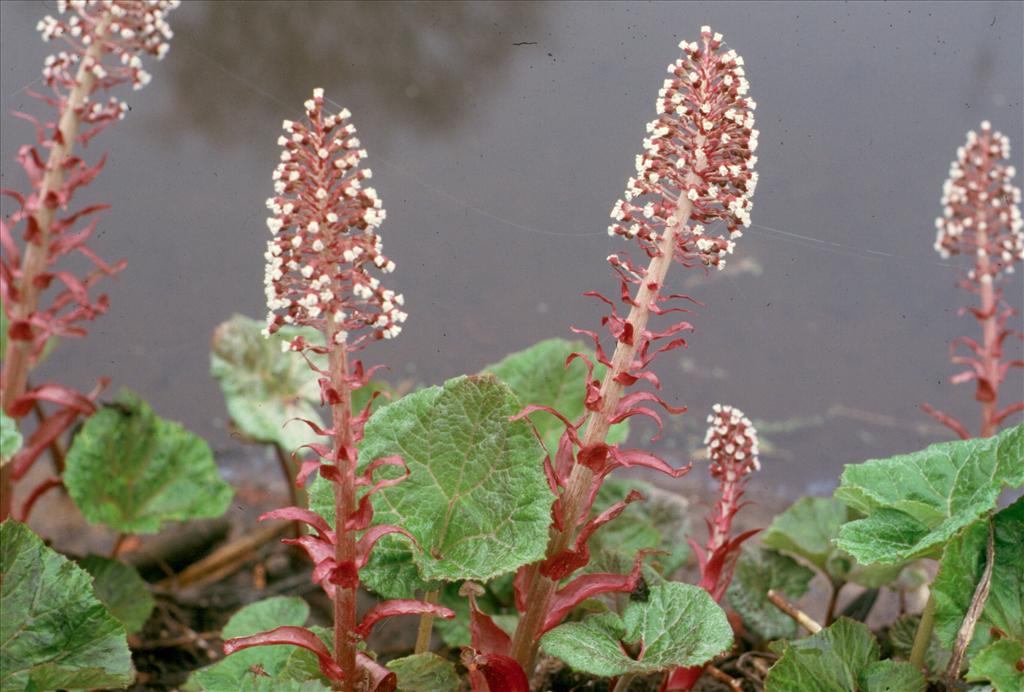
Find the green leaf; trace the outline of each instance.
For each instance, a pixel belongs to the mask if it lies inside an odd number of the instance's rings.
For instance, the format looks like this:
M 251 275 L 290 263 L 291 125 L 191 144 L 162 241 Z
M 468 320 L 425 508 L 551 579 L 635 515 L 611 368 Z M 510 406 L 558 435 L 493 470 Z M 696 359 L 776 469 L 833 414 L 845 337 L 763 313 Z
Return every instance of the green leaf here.
M 859 676 L 861 692 L 923 692 L 926 688 L 926 681 L 920 669 L 908 662 L 902 661 L 882 660 L 868 665 Z
M 90 576 L 84 570 L 51 549 L 25 525 L 7 519 L 0 527 L 0 649 L 0 691 L 10 692 L 26 690 L 87 689 L 106 687 L 125 687 L 133 681 L 134 675 L 124 626 L 113 617 L 95 595 Z
M 920 620 L 920 616 L 915 614 L 905 614 L 897 619 L 888 629 L 884 640 L 886 645 L 887 653 L 894 658 L 909 659 Z M 924 661 L 928 670 L 937 670 L 945 668 L 949 658 L 949 652 L 942 645 L 933 631 L 925 656 Z
M 299 352 L 282 352 L 282 345 L 300 334 L 313 343 L 323 340 L 319 332 L 311 328 L 285 327 L 267 339 L 262 336 L 263 322 L 237 314 L 218 326 L 214 333 L 211 354 L 211 373 L 219 382 L 231 419 L 243 435 L 256 442 L 275 444 L 289 452 L 307 443 L 317 442 L 318 438 L 308 426 L 293 418 L 305 418 L 322 426 L 319 410 L 320 394 L 317 378 Z M 320 368 L 325 366 L 325 357 L 314 355 L 313 360 Z
M 168 521 L 221 516 L 226 510 L 233 494 L 231 487 L 221 479 L 211 451 L 205 441 L 175 423 L 160 418 L 135 394 L 123 391 L 116 404 L 102 408 L 93 415 L 75 437 L 67 456 L 64 483 L 75 503 L 90 523 L 104 525 L 116 531 L 127 533 L 155 533 Z
M 482 372 L 493 374 L 510 386 L 523 405 L 544 405 L 553 407 L 571 420 L 577 420 L 585 413 L 584 400 L 586 377 L 586 366 L 582 360 L 576 358 L 567 369 L 564 362 L 572 352 L 582 352 L 593 359 L 593 353 L 581 342 L 555 338 L 542 341 L 524 350 L 511 354 L 498 363 L 485 367 Z M 565 426 L 550 414 L 535 413 L 530 416 L 550 454 L 554 455 Z M 607 443 L 612 444 L 624 441 L 628 435 L 628 423 L 622 423 L 610 428 Z M 595 362 L 594 377 L 600 381 L 605 372 L 605 366 Z
M 18 429 L 16 421 L 1 411 L 0 412 L 0 466 L 6 464 L 21 449 L 23 442 L 23 438 Z
M 561 659 L 575 670 L 603 677 L 631 674 L 648 674 L 680 667 L 701 665 L 731 647 L 733 634 L 724 612 L 703 589 L 687 584 L 670 582 L 651 588 L 647 601 L 631 601 L 622 617 L 610 611 L 580 621 L 562 624 L 545 634 L 541 641 L 545 652 Z M 636 652 L 634 657 L 626 654 L 624 647 Z
M 922 451 L 846 466 L 834 496 L 867 516 L 841 527 L 838 545 L 864 563 L 895 564 L 922 557 L 938 559 L 945 544 L 962 529 L 993 509 L 1003 488 L 1024 486 L 1024 423 L 993 438 L 973 439 L 932 445 Z
M 898 576 L 901 566 L 867 566 L 859 564 L 851 555 L 835 547 L 834 543 L 842 525 L 852 519 L 850 511 L 842 502 L 831 498 L 808 497 L 800 499 L 776 517 L 763 535 L 763 545 L 801 557 L 827 576 L 835 584 L 851 582 L 870 588 L 886 585 Z
M 446 692 L 458 690 L 460 685 L 460 680 L 455 668 L 454 663 L 433 653 L 428 652 L 420 654 L 416 654 L 397 659 L 387 663 L 386 667 L 398 676 L 398 689 L 402 692 Z
M 969 651 L 976 651 L 991 640 L 989 630 L 994 627 L 1013 638 L 1024 639 L 1024 497 L 995 515 L 993 537 L 995 560 L 988 599 L 975 629 L 975 636 Z M 985 567 L 988 535 L 988 521 L 982 520 L 977 522 L 951 541 L 944 551 L 937 576 L 931 588 L 935 603 L 935 630 L 941 642 L 947 646 L 952 646 Z
M 972 682 L 990 681 L 998 692 L 1024 690 L 1024 641 L 1017 639 L 1003 639 L 990 644 L 979 652 L 971 661 L 966 680 Z
M 767 591 L 772 589 L 787 596 L 789 600 L 795 601 L 806 593 L 814 572 L 791 558 L 773 550 L 753 547 L 745 547 L 737 563 L 733 579 L 727 591 L 728 601 L 741 617 L 746 628 L 763 640 L 797 637 L 797 627 L 795 622 L 771 603 L 767 598 Z
M 794 641 L 781 641 L 780 646 L 782 656 L 770 670 L 765 683 L 765 692 L 853 692 L 889 690 L 893 692 L 916 692 L 925 690 L 925 681 L 921 673 L 912 667 L 889 661 L 879 666 L 879 646 L 867 626 L 846 618 L 839 618 L 835 623 L 811 637 Z
M 122 623 L 129 634 L 139 631 L 148 619 L 155 605 L 155 601 L 146 583 L 134 568 L 119 561 L 96 555 L 89 555 L 79 561 L 79 566 L 86 570 L 93 578 L 96 595 L 114 617 Z
M 297 691 L 327 690 L 319 681 L 309 680 L 282 679 L 282 674 L 296 648 L 291 646 L 280 645 L 254 647 L 237 652 L 211 665 L 194 672 L 188 682 L 196 688 L 210 692 L 260 691 L 285 690 L 289 692 Z M 309 615 L 309 606 L 299 597 L 273 597 L 249 605 L 237 612 L 224 627 L 222 634 L 224 640 L 236 637 L 251 635 L 283 626 L 303 626 Z
M 631 490 L 637 490 L 645 496 L 645 501 L 631 503 L 621 515 L 595 532 L 588 543 L 594 555 L 606 552 L 626 557 L 624 573 L 630 571 L 635 554 L 642 549 L 654 549 L 665 553 L 652 556 L 651 561 L 663 575 L 670 575 L 685 564 L 690 552 L 686 539 L 689 524 L 688 517 L 689 504 L 684 498 L 650 484 L 635 480 L 610 478 L 603 483 L 595 500 L 592 512 L 593 517 L 626 497 Z
M 542 558 L 547 545 L 552 497 L 536 452 L 539 447 L 526 422 L 508 420 L 523 408 L 509 388 L 491 376 L 471 376 L 451 379 L 442 386 L 420 390 L 378 411 L 368 422 L 359 455 L 363 464 L 384 456 L 400 454 L 410 469 L 410 477 L 374 495 L 375 523 L 401 525 L 415 537 L 421 550 L 413 551 L 406 539 L 386 537 L 379 543 L 367 568 L 360 573 L 368 587 L 387 597 L 408 597 L 412 590 L 440 581 L 486 580 Z M 318 478 L 311 491 L 311 506 L 333 524 L 333 498 L 330 484 Z M 390 467 L 377 474 L 398 473 Z

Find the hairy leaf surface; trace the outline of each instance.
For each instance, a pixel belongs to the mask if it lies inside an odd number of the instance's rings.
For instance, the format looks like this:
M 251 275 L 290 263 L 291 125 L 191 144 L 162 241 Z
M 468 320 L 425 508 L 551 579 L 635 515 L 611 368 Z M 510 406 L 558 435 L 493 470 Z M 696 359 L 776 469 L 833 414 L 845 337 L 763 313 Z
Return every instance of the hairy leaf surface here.
M 765 685 L 766 692 L 880 692 L 924 692 L 925 679 L 919 670 L 909 664 L 892 661 L 879 661 L 879 645 L 866 625 L 846 618 L 839 618 L 832 625 L 813 636 L 800 640 L 779 642 L 776 648 L 782 657 L 771 667 Z
M 841 526 L 852 519 L 851 511 L 841 502 L 832 498 L 806 497 L 799 500 L 782 513 L 776 516 L 763 535 L 763 545 L 796 555 L 813 565 L 835 583 L 852 582 L 870 588 L 886 585 L 896 579 L 903 565 L 861 565 L 849 554 L 835 546 Z
M 227 508 L 233 494 L 231 487 L 221 479 L 211 451 L 207 443 L 178 424 L 158 417 L 146 403 L 133 393 L 123 391 L 116 404 L 102 408 L 93 415 L 75 438 L 67 456 L 64 482 L 73 500 L 90 523 L 103 525 L 123 533 L 155 533 L 167 521 L 220 516 Z
M 994 627 L 1011 637 L 1024 640 L 1024 497 L 995 515 L 993 539 L 995 558 L 988 599 L 977 625 L 971 651 L 976 651 L 991 640 L 990 630 Z M 951 541 L 944 552 L 938 574 L 931 587 L 935 602 L 936 632 L 944 646 L 952 646 L 985 567 L 988 535 L 988 521 L 980 520 Z
M 549 631 L 540 641 L 545 652 L 563 660 L 575 670 L 604 677 L 632 674 L 648 674 L 680 667 L 700 665 L 720 654 L 732 644 L 733 633 L 724 612 L 702 588 L 686 584 L 670 582 L 651 588 L 646 601 L 631 601 L 622 616 L 609 612 L 560 625 Z M 624 646 L 636 653 L 632 656 L 627 654 Z
M 124 626 L 112 616 L 96 596 L 88 573 L 48 547 L 25 525 L 7 519 L 0 527 L 0 684 L 2 692 L 20 692 L 24 690 L 84 689 L 126 686 L 132 682 L 134 675 Z
M 994 508 L 1003 488 L 1024 486 L 1024 423 L 991 438 L 973 439 L 932 445 L 922 451 L 847 466 L 834 496 L 867 516 L 842 526 L 837 545 L 864 563 L 894 564 L 921 557 L 939 559 L 945 544 L 961 530 Z
M 413 591 L 440 581 L 486 580 L 543 557 L 548 538 L 552 497 L 538 459 L 538 445 L 526 421 L 509 421 L 522 407 L 510 389 L 492 376 L 473 376 L 451 379 L 442 386 L 419 390 L 377 411 L 367 423 L 359 455 L 363 464 L 384 456 L 400 455 L 408 466 L 411 475 L 399 484 L 384 489 L 373 496 L 374 523 L 400 525 L 414 536 L 420 549 L 413 549 L 406 538 L 385 537 L 376 547 L 369 564 L 360 574 L 368 587 L 390 598 L 410 597 Z M 333 494 L 330 484 L 318 477 L 310 495 L 313 508 L 334 524 Z M 378 478 L 399 472 L 392 467 L 378 471 Z
M 796 637 L 797 633 L 797 624 L 768 600 L 767 593 L 770 588 L 784 595 L 791 601 L 797 600 L 806 593 L 814 572 L 793 559 L 774 550 L 750 547 L 745 547 L 740 557 L 731 583 L 727 591 L 728 601 L 741 617 L 745 626 L 758 637 L 764 640 Z

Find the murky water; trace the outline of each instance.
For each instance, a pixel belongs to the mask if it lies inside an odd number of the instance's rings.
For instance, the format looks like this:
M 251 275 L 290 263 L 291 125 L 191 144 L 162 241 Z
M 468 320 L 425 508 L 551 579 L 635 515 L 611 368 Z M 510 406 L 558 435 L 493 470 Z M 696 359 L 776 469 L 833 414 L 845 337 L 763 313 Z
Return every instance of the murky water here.
M 690 349 L 663 357 L 658 368 L 670 397 L 691 407 L 665 443 L 682 460 L 699 435 L 705 411 L 716 401 L 734 404 L 766 423 L 766 482 L 790 493 L 829 490 L 842 463 L 914 449 L 948 436 L 917 409 L 926 400 L 975 421 L 971 389 L 948 386 L 947 342 L 975 326 L 955 312 L 965 298 L 932 248 L 942 182 L 967 129 L 987 118 L 1013 138 L 1018 169 L 1024 149 L 1022 6 L 1014 3 L 872 4 L 450 4 L 188 2 L 170 18 L 177 35 L 147 90 L 130 95 L 130 117 L 92 143 L 111 158 L 87 199 L 112 202 L 94 245 L 103 257 L 129 259 L 129 269 L 107 287 L 112 306 L 86 340 L 61 345 L 42 374 L 83 388 L 101 373 L 144 394 L 161 414 L 181 421 L 227 452 L 236 444 L 224 431 L 224 407 L 207 365 L 212 328 L 235 312 L 262 316 L 263 223 L 280 119 L 301 117 L 301 103 L 315 85 L 353 111 L 389 215 L 382 234 L 411 316 L 402 337 L 366 355 L 392 366 L 392 377 L 435 383 L 482 366 L 544 337 L 567 334 L 570 324 L 593 328 L 601 312 L 581 292 L 617 289 L 602 259 L 620 244 L 605 235 L 608 212 L 631 172 L 666 64 L 675 59 L 680 38 L 696 39 L 701 24 L 712 24 L 745 57 L 762 134 L 754 226 L 741 241 L 734 263 L 722 274 L 676 271 L 669 282 L 704 301 Z M 49 50 L 32 29 L 52 3 L 0 2 L 3 187 L 24 187 L 12 158 L 32 129 L 6 113 L 37 108 L 27 95 Z M 1012 303 L 1022 305 L 1020 279 L 1006 287 Z M 1020 377 L 1007 383 L 1007 396 L 1021 392 Z

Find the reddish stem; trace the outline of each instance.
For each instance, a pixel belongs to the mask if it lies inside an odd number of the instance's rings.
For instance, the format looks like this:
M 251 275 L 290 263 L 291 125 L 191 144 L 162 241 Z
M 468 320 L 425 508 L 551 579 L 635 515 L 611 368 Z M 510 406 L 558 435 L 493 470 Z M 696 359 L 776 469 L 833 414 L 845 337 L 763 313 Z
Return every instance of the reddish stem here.
M 348 458 L 349 451 L 353 449 L 351 401 L 351 390 L 348 380 L 348 361 L 347 346 L 343 343 L 331 349 L 329 360 L 329 368 L 333 387 L 338 394 L 338 400 L 332 407 L 335 453 L 335 463 L 339 467 L 341 482 L 335 484 L 335 516 L 336 548 L 335 557 L 337 566 L 356 565 L 356 532 L 346 527 L 346 519 L 356 511 L 355 466 L 357 460 Z M 356 689 L 358 674 L 356 663 L 356 644 L 353 634 L 356 629 L 356 604 L 358 576 L 336 585 L 334 604 L 334 653 L 335 661 L 345 674 L 340 688 L 345 692 L 351 692 Z M 335 334 L 341 328 L 333 328 L 328 332 L 329 343 L 334 343 Z
M 658 254 L 652 258 L 635 297 L 635 303 L 626 319 L 633 327 L 633 334 L 642 334 L 650 317 L 652 305 L 659 294 L 669 268 L 673 261 L 676 239 L 680 230 L 684 228 L 692 211 L 692 203 L 685 196 L 680 199 L 675 215 L 676 225 L 667 227 L 658 244 Z M 538 562 L 529 569 L 529 590 L 526 600 L 528 606 L 519 623 L 512 641 L 511 656 L 527 671 L 531 671 L 538 644 L 538 638 L 557 586 L 556 582 L 541 574 Z M 625 387 L 615 380 L 633 364 L 640 339 L 630 344 L 619 341 L 601 387 L 602 406 L 599 411 L 591 412 L 587 420 L 582 441 L 582 448 L 604 442 Z M 572 545 L 577 533 L 577 520 L 593 481 L 593 472 L 582 464 L 575 464 L 562 497 L 564 526 L 562 530 L 553 529 L 546 554 L 549 558 L 562 552 Z
M 35 279 L 46 270 L 50 260 L 51 232 L 56 210 L 49 202 L 63 186 L 65 174 L 64 162 L 71 153 L 80 127 L 83 108 L 95 85 L 96 77 L 88 65 L 99 62 L 103 51 L 104 38 L 112 16 L 106 12 L 95 28 L 96 36 L 83 57 L 76 75 L 76 85 L 69 93 L 58 124 L 60 137 L 53 138 L 45 173 L 38 191 L 38 207 L 32 216 L 38 230 L 37 238 L 27 244 L 21 267 L 21 274 L 17 294 L 20 300 L 10 307 L 14 319 L 27 319 L 37 310 L 41 289 Z M 25 393 L 29 375 L 34 365 L 34 340 L 10 339 L 7 348 L 0 383 L 0 407 L 6 410 Z M 0 469 L 0 522 L 10 516 L 13 502 L 13 483 L 12 470 L 9 464 Z

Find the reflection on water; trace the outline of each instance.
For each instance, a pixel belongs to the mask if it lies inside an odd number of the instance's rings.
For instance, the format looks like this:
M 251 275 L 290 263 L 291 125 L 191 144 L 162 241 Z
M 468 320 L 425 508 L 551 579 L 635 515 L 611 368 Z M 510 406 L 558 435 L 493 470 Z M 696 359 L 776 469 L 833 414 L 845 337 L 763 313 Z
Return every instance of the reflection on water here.
M 423 134 L 457 125 L 467 101 L 486 99 L 489 91 L 500 86 L 500 72 L 517 46 L 533 38 L 544 5 L 525 2 L 489 3 L 465 2 L 259 2 L 218 1 L 197 3 L 175 16 L 176 52 L 170 75 L 176 92 L 174 122 L 199 128 L 218 138 L 239 134 L 235 124 L 239 111 L 265 107 L 265 94 L 288 103 L 301 103 L 313 84 L 339 85 L 346 89 L 368 87 L 374 101 L 369 107 L 376 113 L 387 113 L 392 127 L 410 127 Z M 224 99 L 222 93 L 200 77 L 211 69 L 221 69 L 247 81 L 254 89 L 239 91 L 240 98 Z
M 96 233 L 100 256 L 129 259 L 128 269 L 108 286 L 112 310 L 92 325 L 89 338 L 62 343 L 40 375 L 86 389 L 99 374 L 142 393 L 160 414 L 178 420 L 224 450 L 238 450 L 225 431 L 223 400 L 208 371 L 209 338 L 216 325 L 236 312 L 262 316 L 264 217 L 280 119 L 301 117 L 301 103 L 314 85 L 353 111 L 389 217 L 382 234 L 411 317 L 401 338 L 365 354 L 392 367 L 387 377 L 433 384 L 492 363 L 545 337 L 571 336 L 567 327 L 594 328 L 603 312 L 580 293 L 617 290 L 603 258 L 623 245 L 605 234 L 609 210 L 631 172 L 666 64 L 678 55 L 677 43 L 710 23 L 744 56 L 759 114 L 761 180 L 749 229 L 724 273 L 675 272 L 668 282 L 707 305 L 689 316 L 696 326 L 688 348 L 656 366 L 670 403 L 688 405 L 691 413 L 673 420 L 660 447 L 675 462 L 687 461 L 702 439 L 704 416 L 714 402 L 733 404 L 763 423 L 764 481 L 794 493 L 833 484 L 842 464 L 919 448 L 946 437 L 917 407 L 924 400 L 974 422 L 978 412 L 970 389 L 949 386 L 948 341 L 975 328 L 956 312 L 966 299 L 932 248 L 942 182 L 965 132 L 986 118 L 1013 138 L 1015 164 L 1024 171 L 1024 52 L 1021 3 L 468 3 L 191 2 L 173 14 L 174 43 L 146 90 L 126 95 L 133 109 L 128 118 L 90 145 L 90 158 L 109 150 L 111 159 L 91 189 L 95 201 L 112 203 Z M 31 30 L 50 4 L 0 2 L 3 110 L 38 110 L 25 95 L 49 51 Z M 13 159 L 32 127 L 5 115 L 0 121 L 3 187 L 22 187 Z M 1008 300 L 1022 306 L 1020 275 L 1006 287 Z M 1021 391 L 1020 372 L 1005 391 Z

